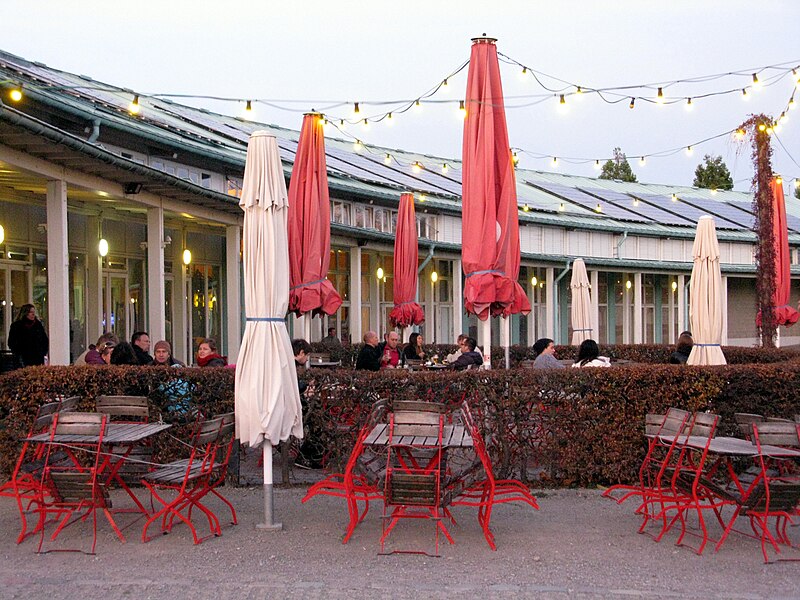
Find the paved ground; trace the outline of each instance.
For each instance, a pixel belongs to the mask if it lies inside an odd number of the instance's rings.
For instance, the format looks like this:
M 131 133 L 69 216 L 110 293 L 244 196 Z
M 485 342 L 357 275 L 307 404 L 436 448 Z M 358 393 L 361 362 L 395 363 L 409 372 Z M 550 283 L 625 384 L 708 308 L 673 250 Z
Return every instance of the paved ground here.
M 306 487 L 301 485 L 275 491 L 276 516 L 284 525 L 283 532 L 271 533 L 254 529 L 264 513 L 261 487 L 229 489 L 227 493 L 238 509 L 240 525 L 223 529 L 223 535 L 194 546 L 184 525 L 146 544 L 140 543 L 141 521 L 126 529 L 129 541 L 121 545 L 105 522 L 101 522 L 97 556 L 68 553 L 34 554 L 35 540 L 14 544 L 19 519 L 11 501 L 0 502 L 0 598 L 40 599 L 189 598 L 195 599 L 248 598 L 448 598 L 452 597 L 553 598 L 800 598 L 800 563 L 763 564 L 757 541 L 736 535 L 716 554 L 709 550 L 703 557 L 673 545 L 674 537 L 659 544 L 635 532 L 638 524 L 631 505 L 618 506 L 593 490 L 542 491 L 538 494 L 541 511 L 511 504 L 497 508 L 492 522 L 499 549 L 494 553 L 487 547 L 472 510 L 460 506 L 452 511 L 460 524 L 450 528 L 457 544 L 441 548 L 442 558 L 409 555 L 379 556 L 380 507 L 376 506 L 346 546 L 340 541 L 347 517 L 341 500 L 319 497 L 302 506 L 300 502 Z M 391 538 L 395 547 L 433 546 L 432 528 L 427 521 L 403 521 Z M 78 542 L 82 531 L 79 523 L 62 534 L 65 542 Z

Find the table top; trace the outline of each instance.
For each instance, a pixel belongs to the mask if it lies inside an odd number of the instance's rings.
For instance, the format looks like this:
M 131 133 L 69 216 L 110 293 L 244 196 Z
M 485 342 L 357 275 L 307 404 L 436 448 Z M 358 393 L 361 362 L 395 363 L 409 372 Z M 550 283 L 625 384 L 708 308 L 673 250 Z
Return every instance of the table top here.
M 442 442 L 442 447 L 473 447 L 473 441 L 466 428 L 461 425 L 446 425 L 443 427 Z M 389 425 L 386 423 L 376 424 L 365 440 L 365 445 L 378 446 L 384 446 L 389 444 Z M 402 436 L 393 440 L 395 444 L 413 446 L 435 446 L 439 443 L 436 436 Z
M 318 361 L 310 360 L 305 364 L 310 368 L 334 368 L 341 367 L 341 361 Z
M 738 456 L 759 456 L 758 447 L 750 441 L 739 438 L 729 437 L 714 437 L 708 445 L 709 451 L 715 454 Z M 800 451 L 783 447 L 767 445 L 761 445 L 762 455 L 777 458 L 800 458 Z M 709 439 L 701 436 L 680 436 L 679 444 L 698 449 L 704 449 Z M 667 443 L 672 443 L 672 436 L 659 436 Z
M 112 444 L 131 444 L 139 442 L 171 427 L 169 423 L 108 423 L 103 438 L 103 443 Z M 92 435 L 61 434 L 53 436 L 52 443 L 68 443 L 89 444 L 98 442 L 98 436 Z M 48 432 L 35 435 L 21 440 L 36 443 L 47 443 L 51 441 L 51 434 Z
M 426 365 L 428 364 L 423 364 L 423 368 L 429 370 L 442 370 L 451 368 L 451 366 L 450 365 L 440 364 L 434 364 Z

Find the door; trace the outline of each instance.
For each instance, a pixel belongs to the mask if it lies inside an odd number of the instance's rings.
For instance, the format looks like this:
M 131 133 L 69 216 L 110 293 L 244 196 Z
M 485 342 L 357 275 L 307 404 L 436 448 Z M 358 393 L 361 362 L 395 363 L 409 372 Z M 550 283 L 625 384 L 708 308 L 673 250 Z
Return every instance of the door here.
M 122 341 L 127 341 L 130 337 L 130 302 L 128 290 L 128 279 L 127 274 L 110 272 L 106 271 L 103 275 L 103 313 L 102 318 L 103 330 L 112 332 Z
M 29 302 L 31 297 L 30 271 L 27 266 L 19 265 L 3 265 L 0 269 L 0 344 L 3 349 L 7 349 L 7 336 L 10 325 L 16 318 L 16 313 L 21 306 Z M 39 318 L 44 319 L 45 315 L 38 314 Z

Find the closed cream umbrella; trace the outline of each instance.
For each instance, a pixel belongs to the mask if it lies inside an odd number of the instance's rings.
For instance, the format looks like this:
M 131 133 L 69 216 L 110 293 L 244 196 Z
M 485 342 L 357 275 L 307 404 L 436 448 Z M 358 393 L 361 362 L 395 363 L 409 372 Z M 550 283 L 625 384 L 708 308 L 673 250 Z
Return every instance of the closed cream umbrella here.
M 265 529 L 280 529 L 282 525 L 273 523 L 272 483 L 272 446 L 293 436 L 302 438 L 303 432 L 301 408 L 294 357 L 285 321 L 289 298 L 288 213 L 288 197 L 276 139 L 268 132 L 258 131 L 251 135 L 248 145 L 242 194 L 240 205 L 244 211 L 243 254 L 246 323 L 236 369 L 235 392 L 236 435 L 244 445 L 263 448 L 265 522 L 256 526 Z
M 579 258 L 573 261 L 572 268 L 572 275 L 570 283 L 571 297 L 571 307 L 572 345 L 579 345 L 587 339 L 593 339 L 594 329 L 592 321 L 590 287 L 585 265 L 583 259 Z
M 713 217 L 704 216 L 699 219 L 692 253 L 694 263 L 690 283 L 690 322 L 694 344 L 686 364 L 693 365 L 724 365 L 726 361 L 721 349 L 723 321 L 722 306 L 722 288 L 719 247 Z

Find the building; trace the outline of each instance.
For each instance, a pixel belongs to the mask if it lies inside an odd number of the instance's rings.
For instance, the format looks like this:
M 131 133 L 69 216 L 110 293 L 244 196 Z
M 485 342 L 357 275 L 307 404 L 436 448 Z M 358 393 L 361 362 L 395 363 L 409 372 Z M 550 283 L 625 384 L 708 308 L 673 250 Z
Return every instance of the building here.
M 15 307 L 32 300 L 49 329 L 52 364 L 68 364 L 106 329 L 126 338 L 139 329 L 172 342 L 176 357 L 190 361 L 199 338 L 215 337 L 234 363 L 243 327 L 241 280 L 241 211 L 238 206 L 248 135 L 257 128 L 271 130 L 278 140 L 288 182 L 299 132 L 215 114 L 130 91 L 0 52 L 0 221 L 5 233 L 0 261 L 0 344 L 3 348 Z M 522 264 L 519 280 L 531 295 L 532 315 L 512 317 L 512 342 L 529 344 L 541 335 L 568 342 L 569 274 L 572 258 L 583 257 L 589 270 L 600 343 L 671 343 L 688 324 L 687 291 L 696 218 L 711 213 L 717 222 L 727 306 L 724 344 L 756 344 L 752 195 L 664 185 L 632 184 L 517 169 Z M 355 148 L 348 140 L 326 139 L 331 199 L 331 268 L 329 276 L 345 302 L 336 315 L 313 323 L 315 340 L 331 325 L 343 338 L 358 341 L 366 329 L 385 330 L 392 305 L 393 234 L 401 191 L 416 193 L 420 251 L 420 300 L 428 319 L 421 329 L 426 341 L 451 342 L 459 331 L 477 331 L 476 319 L 462 313 L 460 161 L 373 147 Z M 800 243 L 800 202 L 787 195 L 793 266 Z M 800 341 L 790 329 L 781 333 L 784 344 Z M 21 85 L 22 99 L 12 100 L 9 93 Z

